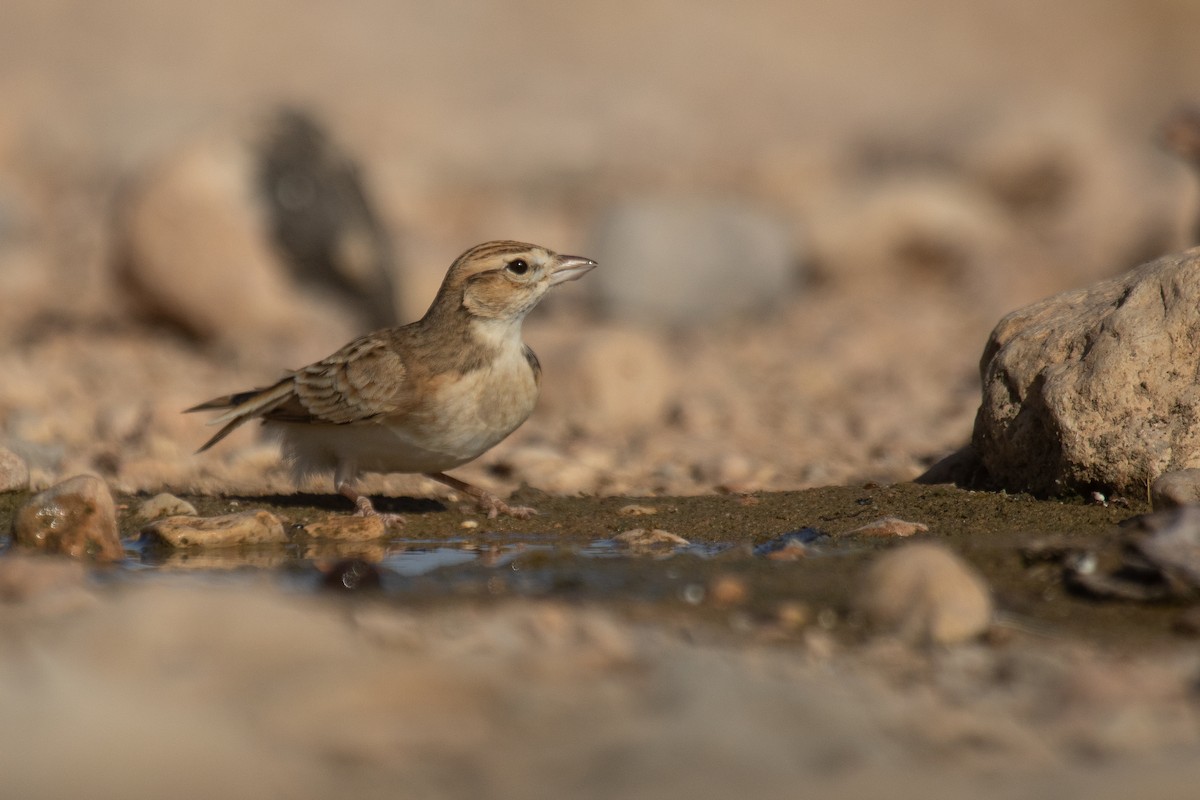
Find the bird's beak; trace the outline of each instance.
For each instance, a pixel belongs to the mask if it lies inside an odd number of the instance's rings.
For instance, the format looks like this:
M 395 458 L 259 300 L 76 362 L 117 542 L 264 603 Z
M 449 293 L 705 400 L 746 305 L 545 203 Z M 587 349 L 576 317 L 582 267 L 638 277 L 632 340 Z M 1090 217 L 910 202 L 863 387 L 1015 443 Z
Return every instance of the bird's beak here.
M 597 262 L 582 257 L 562 255 L 558 257 L 557 263 L 552 267 L 550 285 L 555 285 L 577 279 L 597 266 Z

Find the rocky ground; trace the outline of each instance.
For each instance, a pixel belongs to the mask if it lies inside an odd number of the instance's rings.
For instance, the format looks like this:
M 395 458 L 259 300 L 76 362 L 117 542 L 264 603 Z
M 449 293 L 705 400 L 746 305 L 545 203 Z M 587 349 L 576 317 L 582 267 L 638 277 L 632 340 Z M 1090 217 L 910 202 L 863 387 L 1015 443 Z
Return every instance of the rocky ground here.
M 877 3 L 855 9 L 815 2 L 696 3 L 450 3 L 431 8 L 371 0 L 299 11 L 289 3 L 173 5 L 127 0 L 109 4 L 8 2 L 0 43 L 0 525 L 81 557 L 0 557 L 0 771 L 13 796 L 514 796 L 794 796 L 799 786 L 830 795 L 1190 795 L 1197 746 L 1191 523 L 1183 518 L 1115 528 L 1150 507 L 1197 500 L 1192 426 L 1196 254 L 1123 278 L 1132 267 L 1197 243 L 1197 123 L 1178 108 L 1199 99 L 1195 9 L 1184 3 Z M 459 511 L 459 498 L 421 477 L 372 477 L 366 488 L 411 522 L 385 535 L 349 527 L 325 482 L 293 488 L 273 446 L 248 425 L 208 454 L 193 453 L 212 431 L 182 409 L 325 355 L 364 329 L 421 314 L 452 258 L 490 238 L 518 238 L 598 259 L 602 267 L 539 307 L 526 330 L 545 370 L 541 405 L 522 430 L 457 475 L 544 509 L 533 527 Z M 150 521 L 188 508 L 208 517 L 264 510 L 258 548 L 173 549 L 162 544 L 197 532 Z M 951 477 L 987 473 L 1013 495 L 906 484 L 974 438 Z M 51 503 L 31 494 L 83 474 L 95 476 Z M 1008 318 L 1004 315 L 1062 290 L 1087 288 Z M 338 598 L 317 587 L 349 583 L 364 589 Z

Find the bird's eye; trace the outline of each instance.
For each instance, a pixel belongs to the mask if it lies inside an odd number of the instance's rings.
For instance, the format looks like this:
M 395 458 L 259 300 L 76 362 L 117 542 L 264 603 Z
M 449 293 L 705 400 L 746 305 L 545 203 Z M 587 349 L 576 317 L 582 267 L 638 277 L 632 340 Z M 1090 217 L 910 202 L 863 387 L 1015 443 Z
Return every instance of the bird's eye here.
M 515 259 L 506 265 L 507 270 L 517 275 L 523 275 L 527 273 L 530 267 L 524 259 Z

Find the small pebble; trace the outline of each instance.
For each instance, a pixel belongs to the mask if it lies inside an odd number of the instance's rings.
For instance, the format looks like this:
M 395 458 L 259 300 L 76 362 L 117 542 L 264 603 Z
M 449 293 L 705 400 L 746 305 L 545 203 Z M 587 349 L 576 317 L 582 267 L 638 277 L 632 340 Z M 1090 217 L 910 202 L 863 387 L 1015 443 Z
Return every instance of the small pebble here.
M 192 504 L 168 493 L 161 493 L 146 500 L 139 505 L 136 517 L 147 521 L 170 516 L 197 516 L 197 510 Z
M 708 595 L 713 603 L 718 606 L 728 606 L 739 605 L 745 602 L 749 596 L 749 590 L 745 580 L 734 575 L 722 574 L 713 578 L 708 587 Z
M 795 630 L 806 626 L 811 622 L 813 617 L 811 608 L 804 603 L 793 601 L 785 601 L 776 608 L 776 617 L 780 625 L 787 630 Z
M 636 552 L 662 551 L 687 546 L 690 542 L 676 534 L 660 529 L 642 529 L 638 528 L 620 533 L 613 537 L 613 541 Z
M 917 533 L 923 533 L 929 530 L 928 526 L 922 523 L 906 521 L 895 517 L 884 517 L 852 530 L 848 532 L 852 534 L 886 537 L 890 536 L 899 537 L 907 537 Z
M 480 524 L 478 520 L 469 519 L 461 522 L 460 527 L 464 529 L 471 530 L 478 528 Z
M 631 504 L 622 507 L 618 510 L 618 514 L 622 516 L 648 516 L 658 514 L 657 508 L 643 505 Z
M 143 541 L 157 542 L 174 548 L 193 547 L 226 547 L 243 545 L 276 544 L 286 543 L 288 539 L 281 522 L 274 514 L 264 510 L 251 510 L 242 512 L 212 517 L 199 517 L 177 516 L 158 520 L 143 527 L 141 533 Z
M 316 539 L 352 542 L 370 541 L 385 537 L 388 532 L 388 527 L 384 518 L 379 515 L 334 515 L 305 524 L 303 528 L 304 533 Z
M 787 562 L 799 560 L 808 557 L 809 553 L 808 548 L 804 545 L 796 541 L 791 541 L 778 548 L 770 551 L 765 554 L 765 558 L 775 561 Z
M 986 583 L 976 570 L 954 553 L 942 546 L 930 543 L 916 543 L 902 546 L 883 555 L 866 570 L 856 603 L 869 624 L 880 632 L 890 633 L 911 644 L 947 644 L 965 641 L 979 636 L 989 628 L 992 615 L 992 601 Z

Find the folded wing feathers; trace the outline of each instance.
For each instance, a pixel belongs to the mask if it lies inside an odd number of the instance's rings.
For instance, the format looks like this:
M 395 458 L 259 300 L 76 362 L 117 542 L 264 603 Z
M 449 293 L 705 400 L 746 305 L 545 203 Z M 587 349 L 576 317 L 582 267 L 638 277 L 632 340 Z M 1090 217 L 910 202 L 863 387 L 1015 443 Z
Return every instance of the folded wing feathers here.
M 296 393 L 301 402 L 316 418 L 337 424 L 364 422 L 396 411 L 405 386 L 406 371 L 399 355 L 379 340 L 365 339 L 350 345 L 337 355 L 301 370 L 296 376 Z
M 187 412 L 227 409 L 224 413 L 209 421 L 208 425 L 224 425 L 198 452 L 209 449 L 244 422 L 257 417 L 295 422 L 321 422 L 337 424 L 363 422 L 397 411 L 404 392 L 406 372 L 400 356 L 379 339 L 369 336 L 354 342 L 328 358 L 292 373 L 270 387 L 219 397 L 188 409 Z
M 292 397 L 294 390 L 293 376 L 289 376 L 270 387 L 219 397 L 188 409 L 185 413 L 208 410 L 228 409 L 226 412 L 207 422 L 208 425 L 225 425 L 196 452 L 202 452 L 210 448 L 227 436 L 238 426 L 251 419 L 265 415 L 285 403 Z

